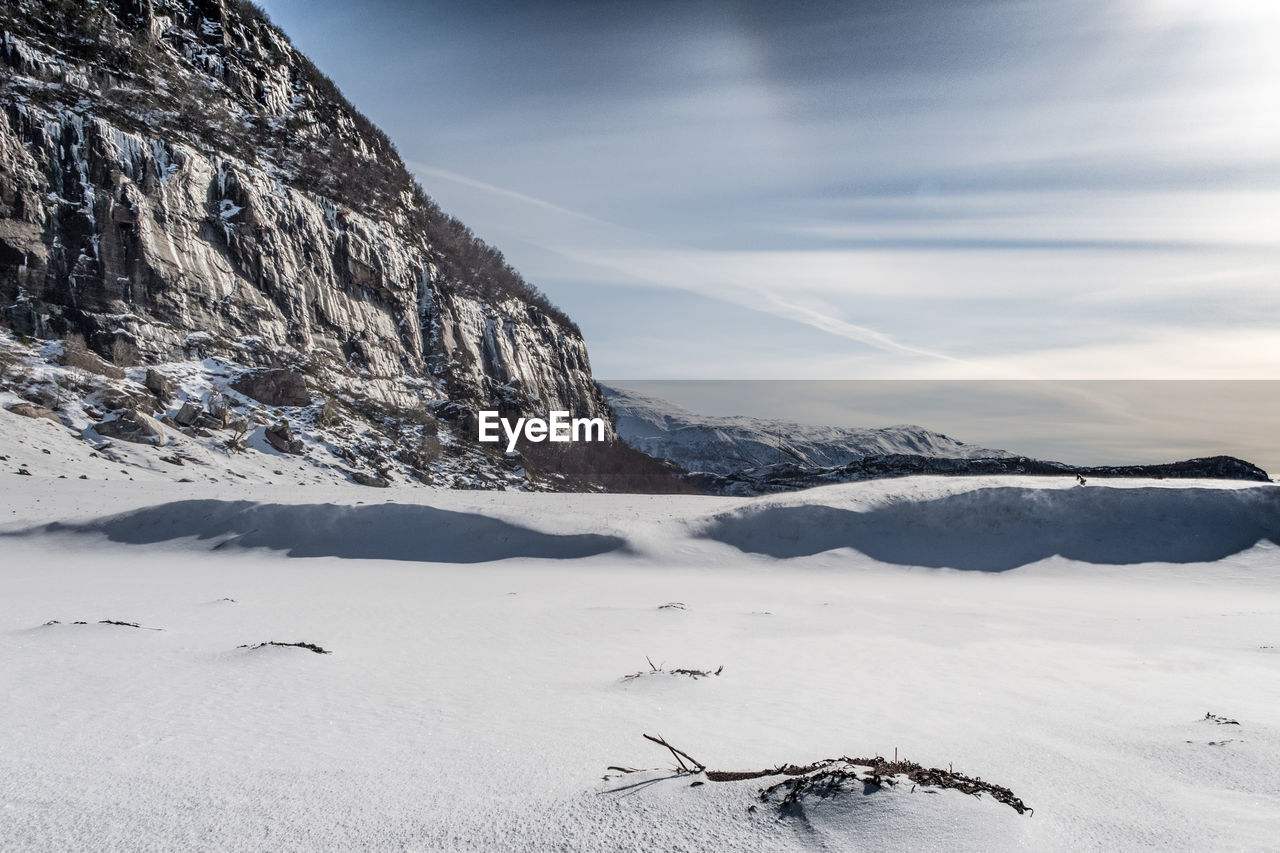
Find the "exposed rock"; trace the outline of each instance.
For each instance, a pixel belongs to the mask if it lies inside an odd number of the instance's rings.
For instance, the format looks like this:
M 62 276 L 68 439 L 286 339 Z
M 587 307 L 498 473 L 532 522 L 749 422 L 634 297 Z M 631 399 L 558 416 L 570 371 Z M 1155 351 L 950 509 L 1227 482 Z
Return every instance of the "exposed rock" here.
M 68 343 L 63 348 L 58 358 L 60 364 L 81 369 L 90 373 L 114 379 L 122 379 L 125 375 L 124 370 L 107 362 L 95 353 L 87 350 L 81 346 Z
M 135 409 L 125 409 L 96 424 L 93 429 L 102 436 L 140 444 L 162 445 L 165 440 L 164 430 L 160 423 L 149 415 Z
M 195 424 L 201 413 L 201 407 L 197 404 L 189 401 L 184 403 L 178 412 L 173 416 L 173 420 L 179 425 L 183 427 L 188 427 Z
M 167 402 L 175 395 L 177 388 L 177 383 L 166 375 L 152 368 L 148 368 L 145 375 L 144 386 L 163 402 Z
M 233 382 L 231 388 L 259 402 L 272 406 L 309 406 L 312 400 L 306 386 L 305 378 L 295 371 L 284 369 L 272 369 L 246 373 Z
M 21 402 L 8 407 L 8 411 L 14 414 L 30 418 L 41 418 L 46 419 L 61 425 L 61 421 L 55 412 L 47 408 L 29 403 Z
M 351 476 L 352 480 L 356 483 L 363 486 L 381 488 L 387 488 L 390 484 L 388 480 L 380 476 L 367 474 L 362 472 L 352 471 Z
M 110 386 L 101 393 L 101 402 L 107 411 L 123 409 L 136 409 L 149 412 L 147 413 L 164 410 L 153 396 L 129 389 L 116 386 Z
M 295 438 L 291 428 L 287 421 L 282 420 L 275 424 L 267 426 L 264 430 L 264 436 L 269 444 L 280 452 L 301 455 L 304 451 L 304 443 L 299 439 Z
M 226 426 L 224 419 L 206 411 L 201 411 L 195 424 L 206 429 L 222 429 Z

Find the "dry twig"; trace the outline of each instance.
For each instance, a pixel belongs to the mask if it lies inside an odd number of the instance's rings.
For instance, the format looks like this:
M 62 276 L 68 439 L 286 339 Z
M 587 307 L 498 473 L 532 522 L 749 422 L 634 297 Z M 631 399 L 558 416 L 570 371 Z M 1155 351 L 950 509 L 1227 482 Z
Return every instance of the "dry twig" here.
M 701 772 L 705 770 L 705 765 L 690 756 L 686 753 L 669 744 L 665 739 L 660 736 L 652 736 L 644 733 L 645 738 L 666 748 L 671 752 L 684 772 Z M 684 764 L 683 759 L 688 759 L 689 762 L 696 766 L 696 771 L 692 770 Z
M 864 791 L 896 786 L 904 778 L 915 786 L 957 790 L 976 797 L 987 794 L 1021 814 L 1034 814 L 1034 810 L 1029 807 L 1008 788 L 957 772 L 952 769 L 928 768 L 907 760 L 889 760 L 881 756 L 870 758 L 829 758 L 805 765 L 784 765 L 756 771 L 729 771 L 707 770 L 705 765 L 673 746 L 662 737 L 643 734 L 645 738 L 669 750 L 676 759 L 681 774 L 701 773 L 708 782 L 729 782 L 777 776 L 787 777 L 759 791 L 760 799 L 765 801 L 780 795 L 779 808 L 785 809 L 798 803 L 802 797 L 816 795 L 825 798 L 845 791 L 855 784 L 861 785 Z M 635 768 L 613 767 L 607 769 L 627 773 L 638 772 Z
M 723 664 L 713 671 L 685 668 L 680 668 L 669 670 L 664 669 L 665 663 L 661 666 L 655 665 L 647 655 L 646 660 L 651 668 L 647 672 L 643 670 L 624 676 L 622 680 L 629 680 L 652 674 L 663 673 L 671 675 L 684 675 L 696 680 L 703 677 L 719 676 L 723 670 Z
M 239 645 L 238 648 L 245 648 L 253 650 L 268 646 L 295 647 L 306 649 L 318 654 L 331 654 L 332 652 L 312 643 L 302 642 L 292 642 L 292 643 L 272 641 L 252 645 L 248 644 Z

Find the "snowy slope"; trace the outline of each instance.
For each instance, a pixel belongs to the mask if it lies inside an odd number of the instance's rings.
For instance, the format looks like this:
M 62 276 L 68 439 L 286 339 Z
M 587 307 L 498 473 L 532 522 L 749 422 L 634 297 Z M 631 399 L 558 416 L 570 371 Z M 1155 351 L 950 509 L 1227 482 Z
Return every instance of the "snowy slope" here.
M 25 432 L 15 450 L 30 458 L 30 477 L 8 472 L 0 535 L 0 685 L 0 849 L 592 851 L 1035 850 L 1269 850 L 1280 833 L 1280 547 L 1280 487 L 1237 482 L 1125 480 L 1079 488 L 1059 477 L 916 477 L 832 486 L 762 499 L 365 489 L 343 484 L 275 485 L 232 478 L 181 484 L 166 476 L 78 480 L 79 465 L 42 452 Z M 902 757 L 1006 785 L 1036 811 L 1024 816 L 993 800 L 908 785 L 809 796 L 789 810 L 757 794 L 781 776 L 722 783 L 670 772 L 671 755 L 641 737 L 658 733 L 714 770 L 756 770 L 844 755 Z M 659 668 L 724 669 L 707 679 L 648 673 L 647 656 Z M 241 648 L 269 641 L 317 643 L 331 654 L 286 647 Z
M 216 357 L 117 370 L 111 377 L 60 362 L 61 342 L 21 341 L 0 329 L 0 471 L 76 478 L 197 483 L 233 482 L 300 485 L 349 482 L 362 476 L 390 486 L 418 487 L 427 484 L 465 488 L 546 488 L 520 469 L 493 463 L 473 444 L 458 440 L 456 425 L 437 420 L 427 409 L 410 418 L 391 418 L 378 408 L 363 408 L 360 384 L 328 388 L 328 398 L 314 393 L 312 405 L 266 405 L 238 392 L 231 386 L 243 367 Z M 153 443 L 111 439 L 95 429 L 122 406 L 155 417 L 159 433 Z M 266 431 L 283 422 L 301 446 L 300 453 L 285 452 L 269 442 Z M 187 406 L 199 411 L 226 410 L 226 420 L 203 420 L 184 427 L 175 420 Z M 160 376 L 170 391 L 157 395 L 146 387 L 148 375 Z M 43 416 L 23 416 L 34 404 L 44 410 Z
M 630 445 L 651 455 L 676 462 L 688 471 L 730 474 L 750 468 L 782 464 L 810 468 L 825 468 L 847 464 L 863 457 L 896 454 L 964 459 L 1013 457 L 1009 452 L 973 446 L 918 426 L 900 425 L 881 428 L 828 427 L 749 417 L 720 417 L 699 415 L 669 402 L 621 388 L 600 384 L 606 399 L 617 415 L 618 434 Z

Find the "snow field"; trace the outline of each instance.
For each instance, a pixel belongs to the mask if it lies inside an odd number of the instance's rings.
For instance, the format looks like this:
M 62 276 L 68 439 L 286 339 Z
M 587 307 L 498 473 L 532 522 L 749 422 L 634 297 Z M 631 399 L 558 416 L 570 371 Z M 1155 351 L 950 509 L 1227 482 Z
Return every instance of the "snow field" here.
M 81 481 L 32 476 L 7 493 L 6 535 L 60 521 L 89 527 L 0 536 L 0 684 L 0 849 L 181 850 L 962 850 L 1268 849 L 1280 832 L 1280 548 L 1265 540 L 1206 563 L 1091 564 L 1053 556 L 998 573 L 885 564 L 848 548 L 780 560 L 707 537 L 719 516 L 807 506 L 868 510 L 998 489 L 1064 490 L 1072 497 L 1047 501 L 1064 514 L 1082 500 L 1058 481 L 921 478 L 840 486 L 766 500 L 415 491 L 348 488 L 202 487 L 197 506 L 186 484 Z M 672 760 L 643 733 L 660 734 L 714 769 L 747 770 L 844 754 L 900 756 L 1005 784 L 1035 809 L 1034 817 L 950 790 L 930 795 L 904 787 L 817 800 L 787 817 L 754 795 L 768 780 L 691 785 L 666 771 L 616 776 L 607 765 L 666 769 Z M 406 558 L 504 521 L 508 548 L 587 534 L 622 538 L 627 546 L 569 560 L 522 556 L 477 563 L 345 557 L 363 535 L 399 539 Z M 1168 488 L 1219 509 L 1242 497 L 1264 503 L 1271 488 L 1137 482 L 1077 491 L 1154 506 Z M 315 505 L 344 528 L 324 555 L 292 559 L 283 545 Z M 646 655 L 658 666 L 725 670 L 720 677 L 624 676 L 647 668 Z M 237 648 L 268 641 L 319 643 L 331 656 L 291 647 Z M 426 510 L 458 514 L 461 528 L 432 527 Z M 274 528 L 236 530 L 227 517 L 273 522 Z M 1240 721 L 1236 727 L 1202 719 L 1209 711 Z M 122 620 L 165 631 L 96 624 Z

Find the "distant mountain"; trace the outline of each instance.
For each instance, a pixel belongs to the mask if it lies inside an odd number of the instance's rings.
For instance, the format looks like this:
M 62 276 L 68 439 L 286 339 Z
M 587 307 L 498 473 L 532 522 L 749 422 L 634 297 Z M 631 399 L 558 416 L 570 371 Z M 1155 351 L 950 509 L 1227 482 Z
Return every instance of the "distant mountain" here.
M 949 458 L 899 454 L 868 456 L 845 465 L 828 467 L 804 467 L 792 465 L 772 465 L 746 469 L 726 475 L 703 473 L 688 475 L 685 480 L 700 491 L 715 494 L 749 496 L 791 491 L 831 484 L 914 475 L 971 476 L 975 475 L 1080 476 L 1084 478 L 1209 479 L 1270 482 L 1267 472 L 1251 463 L 1229 456 L 1216 456 L 1162 464 L 1117 466 L 1073 466 L 1064 463 L 1009 456 L 994 458 Z
M 741 416 L 721 417 L 698 415 L 675 404 L 622 388 L 599 384 L 605 398 L 617 416 L 617 434 L 631 446 L 650 455 L 671 461 L 691 472 L 727 476 L 762 467 L 787 466 L 798 469 L 820 469 L 847 465 L 867 457 L 897 455 L 952 459 L 1004 459 L 1017 457 L 1006 451 L 969 445 L 942 434 L 914 425 L 867 428 L 818 426 Z
M 1224 455 L 1163 464 L 1120 466 L 1074 466 L 966 444 L 947 436 L 911 424 L 878 428 L 826 427 L 747 417 L 715 417 L 696 414 L 672 403 L 632 391 L 597 383 L 616 415 L 618 436 L 636 449 L 684 468 L 683 480 L 701 493 L 747 496 L 798 490 L 823 485 L 911 475 L 1017 475 L 1097 478 L 1224 479 L 1269 482 L 1268 473 L 1251 463 Z

